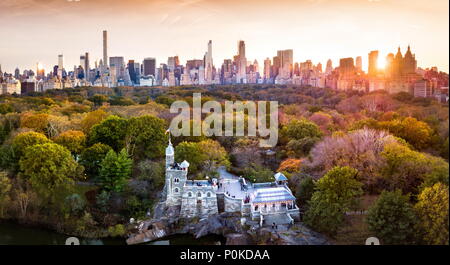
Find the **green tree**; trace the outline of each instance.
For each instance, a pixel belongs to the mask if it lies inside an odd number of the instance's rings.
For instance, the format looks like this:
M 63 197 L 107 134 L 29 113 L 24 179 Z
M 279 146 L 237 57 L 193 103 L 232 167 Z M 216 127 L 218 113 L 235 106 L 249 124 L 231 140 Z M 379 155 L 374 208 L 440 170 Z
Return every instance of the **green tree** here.
M 101 106 L 103 103 L 108 101 L 108 97 L 104 95 L 97 94 L 88 99 L 96 105 L 94 106 Z
M 409 196 L 402 194 L 401 190 L 397 190 L 392 192 L 387 191 L 383 191 L 375 203 L 369 209 L 367 219 L 369 230 L 374 233 L 382 242 L 382 244 L 387 244 L 391 245 L 396 244 L 407 244 L 414 243 L 417 232 L 415 228 L 417 217 L 412 206 L 409 202 Z
M 332 235 L 334 235 L 342 224 L 344 220 L 344 214 L 357 205 L 359 197 L 363 194 L 362 189 L 362 183 L 356 180 L 358 172 L 357 170 L 347 166 L 343 167 L 335 167 L 328 172 L 320 179 L 316 182 L 316 190 L 313 194 L 309 204 L 309 209 L 306 211 L 304 219 L 305 223 L 317 230 Z
M 294 119 L 281 129 L 281 142 L 287 143 L 287 147 L 291 154 L 295 155 L 296 157 L 300 157 L 308 154 L 310 150 L 318 140 L 322 137 L 322 133 L 319 128 L 316 124 L 305 119 L 298 120 Z
M 34 145 L 26 149 L 24 156 L 19 161 L 21 171 L 33 188 L 43 199 L 48 200 L 53 203 L 57 195 L 57 191 L 64 190 L 72 190 L 74 183 L 74 179 L 78 177 L 83 169 L 77 164 L 69 151 L 65 147 L 52 143 Z
M 441 158 L 436 157 L 426 154 L 411 150 L 405 145 L 397 143 L 390 143 L 386 145 L 381 153 L 382 161 L 380 172 L 389 190 L 401 189 L 405 194 L 410 192 L 417 195 L 421 183 L 425 186 L 433 185 L 437 181 L 448 182 L 448 163 Z
M 37 144 L 42 144 L 51 142 L 44 134 L 31 131 L 27 132 L 26 132 L 18 134 L 13 140 L 12 144 L 13 150 L 17 159 L 21 159 L 20 158 L 24 153 L 26 148 Z
M 162 188 L 164 184 L 165 180 L 165 163 L 163 162 L 159 162 L 147 160 L 142 160 L 144 161 L 139 162 L 138 166 L 139 172 L 138 179 L 148 181 L 152 188 L 155 190 Z
M 90 144 L 101 143 L 111 146 L 115 151 L 121 150 L 124 146 L 124 141 L 126 133 L 128 123 L 126 119 L 113 115 L 111 115 L 105 119 L 100 123 L 93 126 L 91 130 L 91 135 L 90 133 L 89 140 Z
M 423 233 L 423 242 L 427 244 L 436 245 L 449 245 L 449 192 L 447 184 L 437 183 L 431 187 L 427 187 L 419 194 L 417 203 L 415 206 L 419 221 L 418 227 Z
M 12 186 L 11 181 L 8 177 L 6 173 L 2 172 L 0 172 L 0 218 L 4 217 L 4 212 L 11 200 L 9 193 L 11 189 Z
M 128 179 L 131 175 L 132 165 L 132 161 L 129 157 L 125 149 L 122 149 L 118 154 L 112 150 L 109 151 L 103 160 L 100 164 L 99 180 L 103 188 L 108 191 L 121 192 L 126 184 Z
M 299 200 L 301 205 L 307 205 L 311 199 L 313 194 L 314 194 L 316 184 L 311 176 L 307 176 L 303 178 L 297 186 L 296 192 L 296 196 Z
M 126 145 L 129 154 L 135 157 L 142 157 L 144 156 L 151 159 L 163 157 L 167 137 L 165 134 L 165 123 L 162 119 L 149 115 L 145 115 L 143 116 L 131 118 L 128 122 L 126 137 Z
M 203 168 L 208 172 L 213 172 L 220 166 L 229 166 L 230 164 L 226 150 L 221 146 L 219 142 L 209 139 L 197 143 L 199 148 L 203 154 L 204 158 L 206 158 L 203 164 Z
M 175 159 L 180 162 L 184 160 L 190 161 L 189 162 L 190 166 L 189 167 L 189 172 L 193 174 L 196 174 L 201 168 L 202 163 L 204 162 L 206 158 L 205 157 L 199 147 L 198 143 L 192 142 L 182 142 L 176 146 L 175 151 Z
M 87 148 L 81 153 L 80 157 L 80 161 L 79 163 L 84 166 L 85 170 L 85 172 L 89 177 L 94 178 L 98 177 L 99 174 L 100 164 L 105 157 L 108 152 L 113 149 L 109 146 L 101 143 L 97 143 Z

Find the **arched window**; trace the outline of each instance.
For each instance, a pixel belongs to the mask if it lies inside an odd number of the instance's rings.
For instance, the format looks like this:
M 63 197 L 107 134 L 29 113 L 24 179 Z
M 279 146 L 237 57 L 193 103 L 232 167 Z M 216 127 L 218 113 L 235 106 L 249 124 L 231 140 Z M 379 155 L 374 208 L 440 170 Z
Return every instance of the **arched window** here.
M 202 196 L 201 192 L 198 192 L 197 195 L 197 197 L 201 197 Z
M 177 179 L 176 177 L 174 180 L 175 183 L 178 183 L 179 181 L 178 177 Z
M 178 193 L 179 191 L 178 187 L 177 189 L 176 187 L 174 190 L 175 193 Z
M 190 191 L 188 194 L 188 197 L 192 197 L 192 193 Z
M 207 194 L 207 197 L 211 197 L 211 193 L 209 191 Z

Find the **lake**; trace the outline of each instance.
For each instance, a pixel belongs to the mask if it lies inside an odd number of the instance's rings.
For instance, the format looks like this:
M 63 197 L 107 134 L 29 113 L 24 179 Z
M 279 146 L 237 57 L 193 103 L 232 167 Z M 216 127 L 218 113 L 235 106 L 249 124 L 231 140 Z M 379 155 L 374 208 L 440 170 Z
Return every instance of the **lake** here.
M 53 231 L 40 228 L 30 227 L 12 223 L 0 223 L 0 245 L 65 245 L 66 239 L 71 236 L 58 233 Z M 199 239 L 195 239 L 192 235 L 186 234 L 176 235 L 166 237 L 156 241 L 145 243 L 148 245 L 214 245 L 219 243 L 224 244 L 224 238 L 220 236 L 210 235 L 203 237 Z M 81 245 L 126 245 L 125 239 L 106 238 L 102 239 L 93 239 L 79 238 Z

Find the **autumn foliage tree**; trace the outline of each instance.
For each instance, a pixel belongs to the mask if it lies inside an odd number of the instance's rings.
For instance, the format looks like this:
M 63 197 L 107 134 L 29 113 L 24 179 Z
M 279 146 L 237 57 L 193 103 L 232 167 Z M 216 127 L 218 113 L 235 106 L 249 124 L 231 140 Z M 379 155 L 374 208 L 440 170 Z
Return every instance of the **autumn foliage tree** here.
M 417 203 L 415 207 L 419 221 L 418 226 L 423 235 L 423 242 L 427 244 L 436 245 L 449 245 L 449 192 L 447 184 L 437 183 L 431 187 L 427 187 L 419 194 Z
M 69 130 L 62 133 L 56 137 L 54 138 L 54 142 L 63 146 L 67 148 L 72 154 L 76 156 L 80 154 L 85 147 L 86 143 L 86 135 L 81 131 L 71 130 Z

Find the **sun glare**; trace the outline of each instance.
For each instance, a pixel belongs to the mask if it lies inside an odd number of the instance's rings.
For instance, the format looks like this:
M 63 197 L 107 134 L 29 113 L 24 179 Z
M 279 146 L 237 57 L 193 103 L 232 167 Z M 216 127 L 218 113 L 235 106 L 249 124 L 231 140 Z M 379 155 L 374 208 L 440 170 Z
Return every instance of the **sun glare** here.
M 386 63 L 385 58 L 379 57 L 377 61 L 377 68 L 380 69 L 385 69 L 385 67 Z

